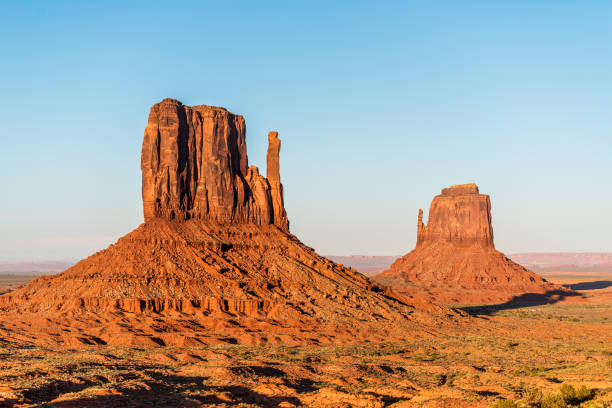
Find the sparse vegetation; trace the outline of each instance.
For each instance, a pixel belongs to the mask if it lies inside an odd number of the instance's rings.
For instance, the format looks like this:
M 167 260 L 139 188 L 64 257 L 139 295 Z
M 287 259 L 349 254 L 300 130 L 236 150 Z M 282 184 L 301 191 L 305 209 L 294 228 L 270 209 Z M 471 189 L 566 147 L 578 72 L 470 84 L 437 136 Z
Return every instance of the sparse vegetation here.
M 566 408 L 580 405 L 580 404 L 593 398 L 595 394 L 595 391 L 583 385 L 577 388 L 569 384 L 563 384 L 558 392 L 545 394 L 539 388 L 531 388 L 524 391 L 522 397 L 519 401 L 515 401 L 507 399 L 497 401 L 491 406 L 497 408 L 506 407 L 545 408 Z
M 530 408 L 534 408 L 541 407 L 542 402 L 544 395 L 540 389 L 536 388 L 530 388 L 523 392 L 523 397 L 521 401 L 524 406 Z
M 436 335 L 410 338 L 400 342 L 377 342 L 347 345 L 302 346 L 246 345 L 223 344 L 194 347 L 101 347 L 77 350 L 37 348 L 8 335 L 7 328 L 0 327 L 0 406 L 32 407 L 44 405 L 57 398 L 66 400 L 66 406 L 129 406 L 134 401 L 151 406 L 211 405 L 274 406 L 327 406 L 354 406 L 358 404 L 385 407 L 401 402 L 400 407 L 451 406 L 460 401 L 476 408 L 495 407 L 544 408 L 612 408 L 612 363 L 610 349 L 612 308 L 578 304 L 557 304 L 494 312 L 492 320 L 478 319 L 459 333 L 440 328 Z M 583 313 L 580 323 L 545 316 L 575 316 Z M 581 384 L 596 384 L 597 392 Z M 521 310 L 531 317 L 521 318 Z
M 593 390 L 583 385 L 576 389 L 572 385 L 564 384 L 560 390 L 560 394 L 563 398 L 564 402 L 570 405 L 576 405 L 593 398 L 594 394 Z
M 510 399 L 500 399 L 496 401 L 491 405 L 491 408 L 518 408 L 518 407 L 517 403 Z

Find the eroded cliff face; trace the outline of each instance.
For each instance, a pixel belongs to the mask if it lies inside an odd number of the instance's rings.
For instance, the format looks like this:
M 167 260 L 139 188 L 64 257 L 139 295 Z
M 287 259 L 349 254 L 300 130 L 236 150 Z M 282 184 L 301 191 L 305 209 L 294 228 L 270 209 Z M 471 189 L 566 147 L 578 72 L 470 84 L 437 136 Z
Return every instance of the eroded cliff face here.
M 419 210 L 417 240 L 417 245 L 441 241 L 445 241 L 460 244 L 469 244 L 476 243 L 486 246 L 493 247 L 493 232 L 491 222 L 491 204 L 489 196 L 480 194 L 477 186 L 473 183 L 453 186 L 443 189 L 441 194 L 435 197 L 431 204 L 427 226 L 422 221 L 423 210 Z
M 442 321 L 448 323 L 453 312 L 416 298 L 405 298 L 376 284 L 354 270 L 334 263 L 320 256 L 288 232 L 289 225 L 283 203 L 283 187 L 280 181 L 279 162 L 280 141 L 276 132 L 268 134 L 267 178 L 247 162 L 244 119 L 221 108 L 206 106 L 187 107 L 175 100 L 167 99 L 152 107 L 145 133 L 141 158 L 145 222 L 106 249 L 96 253 L 60 274 L 34 280 L 24 287 L 0 296 L 0 339 L 7 321 L 11 322 L 10 335 L 40 346 L 57 344 L 177 346 L 226 343 L 257 344 L 325 344 L 400 339 L 425 331 L 429 332 Z
M 508 300 L 524 293 L 545 293 L 551 291 L 563 291 L 563 289 L 544 281 L 540 276 L 513 262 L 494 248 L 491 214 L 491 202 L 489 196 L 480 194 L 477 186 L 473 184 L 454 185 L 445 189 L 431 201 L 427 226 L 423 222 L 423 211 L 419 209 L 417 228 L 417 244 L 415 249 L 394 262 L 389 269 L 376 276 L 375 280 L 392 287 L 397 291 L 408 295 L 425 291 L 436 301 L 448 303 L 488 303 Z
M 143 206 L 145 221 L 160 218 L 182 221 L 196 218 L 208 223 L 225 224 L 253 224 L 264 225 L 273 224 L 288 232 L 289 225 L 283 203 L 283 190 L 280 182 L 279 165 L 280 142 L 277 132 L 270 132 L 267 158 L 269 179 L 263 177 L 255 166 L 248 166 L 245 138 L 245 124 L 243 116 L 235 115 L 223 108 L 202 105 L 190 107 L 172 99 L 166 99 L 151 108 L 144 136 L 141 157 Z

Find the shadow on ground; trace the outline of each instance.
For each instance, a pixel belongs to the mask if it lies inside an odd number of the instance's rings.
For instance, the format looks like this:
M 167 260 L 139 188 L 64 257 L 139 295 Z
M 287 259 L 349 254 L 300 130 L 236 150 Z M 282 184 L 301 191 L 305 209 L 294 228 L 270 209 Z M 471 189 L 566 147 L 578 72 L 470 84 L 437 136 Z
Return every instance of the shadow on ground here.
M 573 290 L 587 290 L 604 289 L 612 286 L 612 281 L 592 281 L 588 282 L 582 282 L 573 284 L 569 284 L 563 285 Z
M 93 382 L 76 377 L 74 381 L 70 381 L 58 380 L 47 383 L 35 388 L 30 389 L 23 392 L 23 396 L 29 401 L 35 403 L 41 403 L 52 400 L 60 396 L 61 394 L 81 391 L 95 384 Z
M 143 407 L 160 406 L 185 407 L 216 406 L 220 405 L 229 406 L 244 404 L 250 404 L 268 407 L 277 407 L 289 404 L 297 406 L 302 404 L 296 396 L 267 396 L 243 386 L 218 386 L 208 385 L 209 377 L 199 376 L 185 376 L 152 372 L 145 372 L 147 379 L 141 379 L 135 384 L 114 387 L 94 395 L 89 395 L 58 401 L 53 400 L 65 393 L 82 391 L 90 386 L 102 385 L 103 381 L 99 383 L 84 380 L 73 382 L 61 381 L 30 389 L 24 393 L 27 402 L 39 404 L 46 407 L 63 408 L 92 407 Z M 308 380 L 293 381 L 287 380 L 286 385 L 299 393 L 310 392 L 317 389 L 316 384 Z M 281 370 L 272 372 L 268 371 L 264 372 L 264 376 L 277 376 Z M 2 405 L 18 401 L 6 401 L 0 402 L 0 407 L 13 405 Z
M 565 290 L 557 289 L 545 292 L 546 293 L 527 293 L 514 297 L 508 301 L 503 303 L 490 305 L 483 305 L 462 307 L 458 309 L 472 315 L 490 315 L 503 310 L 517 309 L 529 306 L 538 306 L 548 304 L 553 304 L 563 300 L 569 297 L 584 297 L 584 295 L 573 290 L 573 287 L 572 290 Z
M 182 392 L 176 392 L 171 387 L 157 387 L 146 390 L 123 390 L 119 395 L 101 395 L 46 404 L 43 406 L 58 408 L 107 407 L 117 407 L 142 408 L 154 406 L 175 407 L 199 407 L 203 405 L 219 406 L 217 405 L 232 406 L 240 404 L 254 404 L 269 407 L 279 407 L 284 401 L 297 406 L 301 404 L 298 398 L 286 396 L 276 396 L 270 397 L 260 394 L 242 386 L 235 386 L 213 387 L 207 390 L 210 395 L 198 395 L 199 393 L 192 395 Z

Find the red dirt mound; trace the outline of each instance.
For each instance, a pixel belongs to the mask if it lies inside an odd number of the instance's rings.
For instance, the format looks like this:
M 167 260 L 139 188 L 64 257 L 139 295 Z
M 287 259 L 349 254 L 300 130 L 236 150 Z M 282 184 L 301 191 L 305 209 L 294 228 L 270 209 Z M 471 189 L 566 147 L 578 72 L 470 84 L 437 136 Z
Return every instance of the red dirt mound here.
M 205 106 L 187 107 L 174 100 L 167 99 L 152 107 L 145 133 L 142 155 L 144 223 L 109 247 L 81 261 L 61 274 L 35 279 L 25 287 L 0 297 L 0 338 L 30 341 L 37 344 L 192 345 L 224 342 L 250 344 L 265 342 L 292 344 L 389 339 L 429 332 L 442 321 L 449 322 L 457 313 L 421 300 L 396 294 L 371 281 L 351 268 L 344 268 L 320 256 L 289 233 L 289 225 L 284 207 L 278 162 L 280 143 L 275 131 L 269 134 L 268 178 L 261 176 L 255 166 L 247 167 L 244 119 L 223 109 Z
M 414 250 L 394 262 L 388 270 L 376 276 L 375 280 L 389 286 L 402 293 L 415 293 L 422 289 L 426 289 L 435 300 L 447 303 L 486 303 L 504 301 L 526 293 L 535 293 L 540 294 L 563 289 L 547 282 L 539 276 L 509 259 L 494 248 L 491 218 L 491 204 L 489 196 L 480 194 L 476 184 L 465 184 L 443 189 L 442 194 L 435 197 L 430 206 L 428 225 L 422 222 L 423 211 L 419 210 L 417 230 L 417 244 Z

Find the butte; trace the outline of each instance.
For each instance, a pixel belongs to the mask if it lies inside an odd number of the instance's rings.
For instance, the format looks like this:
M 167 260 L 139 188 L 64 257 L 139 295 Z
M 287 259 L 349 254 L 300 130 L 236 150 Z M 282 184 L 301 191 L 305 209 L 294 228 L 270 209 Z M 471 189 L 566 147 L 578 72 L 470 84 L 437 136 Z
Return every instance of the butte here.
M 488 195 L 480 194 L 477 185 L 472 183 L 444 188 L 440 195 L 436 196 L 431 203 L 427 226 L 422 222 L 423 211 L 419 209 L 417 231 L 417 241 L 415 249 L 395 261 L 389 269 L 377 275 L 374 279 L 383 284 L 391 286 L 394 290 L 404 294 L 427 292 L 431 299 L 441 303 L 453 304 L 479 304 L 510 301 L 520 295 L 527 300 L 532 296 L 538 298 L 546 294 L 562 295 L 566 292 L 563 288 L 546 281 L 536 274 L 512 261 L 494 247 L 491 217 L 491 202 Z
M 141 159 L 144 223 L 109 247 L 92 255 L 60 274 L 36 279 L 24 287 L 0 297 L 0 338 L 41 345 L 95 346 L 100 345 L 168 345 L 185 346 L 222 343 L 257 344 L 323 344 L 403 338 L 433 331 L 442 322 L 453 320 L 457 313 L 417 299 L 396 294 L 351 269 L 340 266 L 318 255 L 290 233 L 279 172 L 279 154 L 281 143 L 275 131 L 268 134 L 267 178 L 260 174 L 257 167 L 247 165 L 245 119 L 222 108 L 203 105 L 190 107 L 172 99 L 166 99 L 151 108 L 144 136 Z

